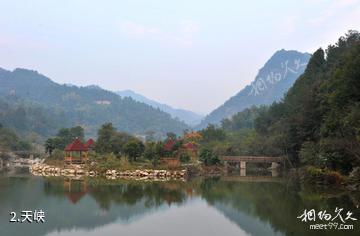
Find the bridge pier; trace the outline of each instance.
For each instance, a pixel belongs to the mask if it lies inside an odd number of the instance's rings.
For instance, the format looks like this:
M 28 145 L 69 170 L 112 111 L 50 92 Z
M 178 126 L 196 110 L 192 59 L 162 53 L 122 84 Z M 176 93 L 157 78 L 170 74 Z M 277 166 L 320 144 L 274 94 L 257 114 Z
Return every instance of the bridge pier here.
M 276 162 L 272 162 L 271 164 L 271 168 L 269 169 L 271 169 L 272 177 L 277 177 L 279 174 L 278 169 L 280 165 Z
M 279 175 L 279 173 L 277 169 L 271 169 L 271 173 L 272 177 L 278 177 Z
M 246 169 L 246 162 L 245 161 L 241 161 L 240 164 L 240 169 Z
M 240 171 L 240 176 L 246 176 L 246 162 L 245 161 L 241 161 L 240 164 L 240 169 L 239 167 Z
M 240 176 L 245 177 L 246 175 L 246 168 L 244 169 L 240 168 Z
M 271 165 L 271 167 L 272 171 L 274 169 L 278 169 L 280 165 L 276 162 L 272 162 Z

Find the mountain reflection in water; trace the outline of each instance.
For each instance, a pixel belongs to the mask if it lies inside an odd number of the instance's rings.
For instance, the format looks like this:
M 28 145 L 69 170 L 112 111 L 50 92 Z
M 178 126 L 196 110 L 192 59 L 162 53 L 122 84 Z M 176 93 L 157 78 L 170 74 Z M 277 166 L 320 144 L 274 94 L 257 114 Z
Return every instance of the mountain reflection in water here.
M 302 214 L 305 209 L 311 209 L 333 211 L 337 206 L 353 212 L 355 217 L 359 219 L 359 197 L 347 193 L 308 189 L 296 184 L 283 181 L 263 179 L 225 178 L 194 179 L 189 181 L 147 182 L 119 180 L 89 179 L 85 180 L 66 179 L 51 177 L 47 178 L 27 176 L 23 177 L 0 177 L 0 235 L 20 236 L 25 235 L 77 235 L 187 235 L 350 235 L 360 235 L 358 221 L 350 222 L 354 224 L 354 230 L 340 231 L 333 230 L 327 231 L 309 230 L 309 224 L 301 222 L 297 217 Z M 44 210 L 46 215 L 46 223 L 10 223 L 10 211 L 20 214 L 22 210 L 40 210 Z

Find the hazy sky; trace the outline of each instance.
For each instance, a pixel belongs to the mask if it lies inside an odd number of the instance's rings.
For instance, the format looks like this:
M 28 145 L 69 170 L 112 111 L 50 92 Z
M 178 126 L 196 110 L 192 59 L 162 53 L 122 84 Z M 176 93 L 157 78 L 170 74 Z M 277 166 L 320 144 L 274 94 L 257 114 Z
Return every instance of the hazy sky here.
M 203 113 L 207 113 L 235 94 L 252 81 L 260 68 L 275 51 L 281 49 L 293 49 L 312 53 L 317 48 L 334 42 L 349 29 L 360 29 L 360 1 L 350 0 L 306 0 L 302 1 L 278 0 L 274 1 L 206 0 L 181 0 L 177 1 L 163 0 L 95 0 L 26 0 L 0 0 L 0 67 L 11 70 L 18 67 L 36 70 L 57 82 L 84 85 L 96 84 L 108 90 L 118 90 L 131 89 L 148 97 L 173 106 L 189 109 Z

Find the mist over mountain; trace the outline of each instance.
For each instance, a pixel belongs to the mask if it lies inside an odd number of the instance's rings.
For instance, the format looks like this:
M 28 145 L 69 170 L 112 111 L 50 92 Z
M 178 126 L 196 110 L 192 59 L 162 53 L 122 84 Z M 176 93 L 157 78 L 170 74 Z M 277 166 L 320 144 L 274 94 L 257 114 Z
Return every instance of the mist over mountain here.
M 155 108 L 159 108 L 161 110 L 170 114 L 173 118 L 177 118 L 182 121 L 183 121 L 187 124 L 193 126 L 199 124 L 204 116 L 188 110 L 174 108 L 168 105 L 164 104 L 158 102 L 148 98 L 131 90 L 124 90 L 122 91 L 116 91 L 116 93 L 122 97 L 130 97 L 136 101 L 144 103 L 149 105 Z
M 129 97 L 123 98 L 112 92 L 102 89 L 97 86 L 80 87 L 73 85 L 61 85 L 54 82 L 45 76 L 35 71 L 24 69 L 17 69 L 11 71 L 0 69 L 0 99 L 5 100 L 10 109 L 15 102 L 27 107 L 35 106 L 43 112 L 50 110 L 54 111 L 50 114 L 61 114 L 62 119 L 59 122 L 54 115 L 42 115 L 50 120 L 57 120 L 55 127 L 61 126 L 78 125 L 83 126 L 87 134 L 92 136 L 96 135 L 97 130 L 103 123 L 112 122 L 117 129 L 135 134 L 143 135 L 147 132 L 153 131 L 159 136 L 163 135 L 169 132 L 181 133 L 183 130 L 189 128 L 186 124 L 178 120 L 174 119 L 168 114 L 143 103 L 136 101 Z M 9 112 L 1 110 L 0 122 L 2 117 L 11 125 L 13 122 L 9 118 Z M 23 111 L 23 116 L 26 116 L 26 110 L 35 110 L 33 109 L 22 109 L 19 114 Z M 32 112 L 32 120 L 35 120 L 36 113 Z M 49 132 L 42 132 L 46 134 Z
M 265 64 L 259 71 L 254 81 L 228 100 L 222 105 L 213 111 L 208 115 L 205 118 L 197 128 L 204 128 L 209 124 L 217 124 L 223 119 L 228 118 L 241 111 L 254 105 L 267 105 L 280 100 L 288 90 L 294 83 L 299 76 L 303 73 L 312 54 L 299 52 L 292 50 L 285 50 L 283 49 L 276 52 Z

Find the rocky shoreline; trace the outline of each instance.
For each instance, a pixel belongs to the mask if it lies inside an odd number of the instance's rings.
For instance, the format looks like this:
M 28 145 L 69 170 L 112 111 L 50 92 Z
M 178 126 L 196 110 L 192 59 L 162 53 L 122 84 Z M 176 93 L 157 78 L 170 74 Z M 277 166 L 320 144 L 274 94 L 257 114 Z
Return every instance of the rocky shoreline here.
M 93 177 L 102 176 L 108 179 L 126 178 L 127 179 L 143 179 L 141 180 L 150 179 L 183 179 L 187 177 L 187 170 L 185 169 L 180 171 L 172 170 L 159 170 L 149 169 L 139 170 L 141 169 L 133 170 L 125 170 L 123 171 L 111 169 L 106 170 L 104 173 L 99 173 L 94 170 L 88 170 L 82 165 L 71 165 L 62 168 L 55 166 L 44 164 L 34 164 L 29 167 L 30 173 L 36 176 L 47 176 L 80 177 Z

